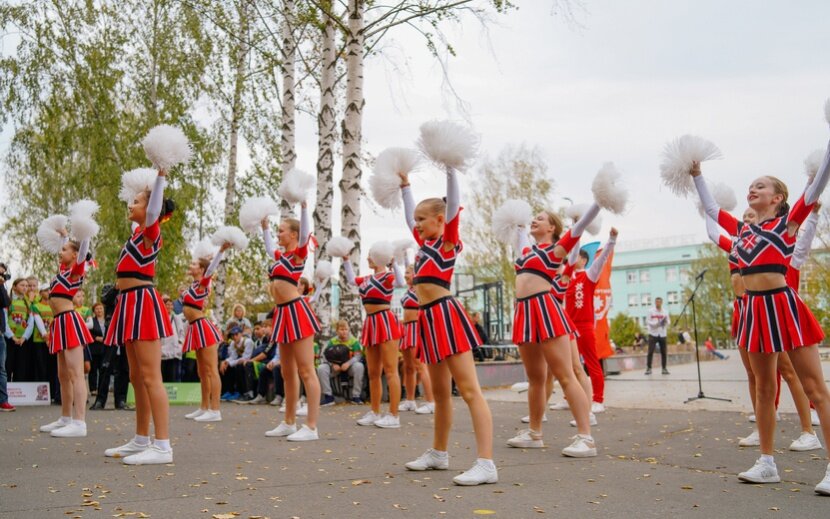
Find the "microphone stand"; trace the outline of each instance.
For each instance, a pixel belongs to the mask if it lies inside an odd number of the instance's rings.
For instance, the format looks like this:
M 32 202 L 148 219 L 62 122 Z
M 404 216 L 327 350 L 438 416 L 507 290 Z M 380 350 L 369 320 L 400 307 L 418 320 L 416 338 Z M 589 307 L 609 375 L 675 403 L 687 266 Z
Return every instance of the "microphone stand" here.
M 684 306 L 681 312 L 681 316 L 685 314 L 687 308 L 691 305 L 693 326 L 694 335 L 696 360 L 699 389 L 697 396 L 686 399 L 684 403 L 688 403 L 702 399 L 708 399 L 729 402 L 733 401 L 730 399 L 705 396 L 702 386 L 702 380 L 700 364 L 700 359 L 698 341 L 698 332 L 696 324 L 696 311 L 695 304 L 696 294 L 703 281 L 706 270 L 704 270 L 696 277 L 697 281 L 695 286 L 692 292 Z

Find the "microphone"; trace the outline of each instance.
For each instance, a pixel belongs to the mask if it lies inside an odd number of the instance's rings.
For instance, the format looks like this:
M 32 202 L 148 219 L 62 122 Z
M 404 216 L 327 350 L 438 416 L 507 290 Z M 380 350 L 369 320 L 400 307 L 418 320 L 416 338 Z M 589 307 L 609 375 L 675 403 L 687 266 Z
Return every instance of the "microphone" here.
M 708 270 L 708 268 L 704 268 L 696 277 L 696 279 L 700 279 L 704 277 L 705 274 Z

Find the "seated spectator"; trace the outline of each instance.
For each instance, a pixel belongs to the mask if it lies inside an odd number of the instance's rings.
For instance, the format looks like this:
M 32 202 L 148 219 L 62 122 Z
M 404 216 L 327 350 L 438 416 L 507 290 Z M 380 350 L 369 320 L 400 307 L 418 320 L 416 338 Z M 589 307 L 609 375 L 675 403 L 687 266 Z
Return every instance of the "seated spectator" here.
M 359 404 L 363 403 L 361 396 L 365 371 L 365 367 L 361 361 L 362 355 L 362 348 L 358 340 L 350 334 L 348 322 L 341 319 L 337 324 L 336 331 L 337 335 L 322 349 L 320 357 L 320 364 L 317 371 L 321 386 L 321 406 L 333 405 L 334 399 L 331 384 L 332 377 L 339 377 L 341 373 L 347 373 L 352 380 L 352 390 L 351 401 Z
M 232 328 L 229 333 L 228 358 L 220 362 L 219 369 L 222 380 L 223 393 L 220 400 L 235 400 L 240 398 L 243 393 L 251 392 L 251 397 L 253 399 L 252 388 L 248 388 L 246 383 L 244 366 L 247 359 L 250 359 L 253 351 L 253 341 L 243 335 L 242 328 L 237 326 Z
M 238 326 L 243 332 L 245 327 L 252 328 L 251 322 L 245 317 L 246 313 L 246 310 L 244 306 L 240 304 L 235 304 L 233 308 L 232 317 L 227 320 L 223 329 L 225 331 L 225 335 L 228 336 L 231 329 Z
M 284 397 L 284 384 L 281 371 L 279 349 L 276 343 L 270 343 L 270 325 L 263 325 L 263 323 L 256 323 L 254 329 L 255 339 L 257 339 L 255 348 L 250 362 L 246 362 L 245 366 L 246 372 L 246 379 L 250 382 L 256 380 L 256 396 L 246 403 L 253 404 L 263 404 L 268 403 L 269 386 L 274 383 L 275 405 L 281 404 Z
M 708 336 L 705 342 L 706 349 L 716 357 L 722 360 L 726 360 L 730 357 L 721 353 L 717 350 L 712 340 L 712 336 Z

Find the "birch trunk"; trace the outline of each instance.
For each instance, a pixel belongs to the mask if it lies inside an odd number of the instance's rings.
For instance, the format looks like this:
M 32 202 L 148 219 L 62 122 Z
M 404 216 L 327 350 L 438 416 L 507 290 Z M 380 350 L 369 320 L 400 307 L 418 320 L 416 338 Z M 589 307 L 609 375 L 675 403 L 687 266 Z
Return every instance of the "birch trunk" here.
M 364 104 L 363 75 L 364 33 L 363 34 L 365 0 L 349 0 L 348 8 L 346 104 L 342 130 L 343 164 L 342 177 L 340 184 L 342 203 L 341 217 L 342 223 L 342 233 L 356 244 L 349 260 L 359 267 L 361 247 L 361 236 L 360 231 L 361 209 L 360 202 L 361 164 L 362 113 Z M 354 333 L 360 327 L 361 311 L 356 288 L 341 281 L 340 316 L 348 321 Z M 344 280 L 346 275 L 340 275 L 339 279 Z
M 245 77 L 247 73 L 248 35 L 250 8 L 250 0 L 243 0 L 238 10 L 239 22 L 239 31 L 236 50 L 233 56 L 235 71 L 234 88 L 232 100 L 229 134 L 229 145 L 228 164 L 223 221 L 224 225 L 230 225 L 235 211 L 236 197 L 236 178 L 238 170 L 238 146 L 239 132 L 243 115 L 243 96 L 245 85 Z M 224 323 L 224 304 L 226 285 L 226 273 L 225 262 L 221 262 L 215 274 L 214 293 L 214 321 L 218 323 Z
M 322 31 L 322 48 L 320 82 L 320 110 L 318 114 L 318 122 L 317 194 L 315 208 L 313 215 L 315 233 L 321 246 L 328 242 L 332 235 L 333 174 L 334 164 L 334 151 L 336 135 L 336 102 L 334 94 L 336 70 L 335 30 L 333 20 L 323 12 L 325 22 Z M 323 335 L 331 334 L 331 290 L 327 287 L 318 298 L 316 312 L 323 328 Z M 326 12 L 331 10 L 331 2 L 326 2 Z M 315 260 L 321 260 L 320 253 Z
M 281 32 L 283 59 L 281 70 L 282 74 L 282 102 L 281 141 L 282 171 L 283 175 L 295 167 L 296 159 L 295 132 L 295 81 L 296 45 L 293 31 L 295 24 L 295 0 L 284 0 L 283 4 L 284 10 L 283 14 L 284 18 Z M 293 217 L 292 207 L 283 199 L 280 204 L 282 218 Z

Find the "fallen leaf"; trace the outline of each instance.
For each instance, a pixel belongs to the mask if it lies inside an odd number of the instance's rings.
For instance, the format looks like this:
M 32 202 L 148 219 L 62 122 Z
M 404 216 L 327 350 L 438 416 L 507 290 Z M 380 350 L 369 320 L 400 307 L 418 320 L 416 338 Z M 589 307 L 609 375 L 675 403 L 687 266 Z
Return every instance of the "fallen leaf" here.
M 354 480 L 350 483 L 354 486 L 357 486 L 365 484 L 371 484 L 371 481 L 369 480 L 361 479 L 359 480 Z
M 477 509 L 472 512 L 476 515 L 492 515 L 497 513 L 493 510 L 485 509 Z
M 693 488 L 694 487 L 687 485 L 683 485 L 685 486 L 681 486 L 681 489 L 686 490 L 692 490 Z

